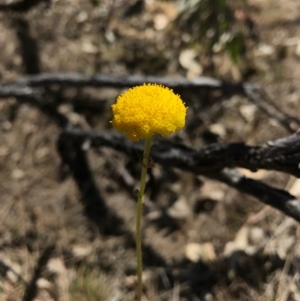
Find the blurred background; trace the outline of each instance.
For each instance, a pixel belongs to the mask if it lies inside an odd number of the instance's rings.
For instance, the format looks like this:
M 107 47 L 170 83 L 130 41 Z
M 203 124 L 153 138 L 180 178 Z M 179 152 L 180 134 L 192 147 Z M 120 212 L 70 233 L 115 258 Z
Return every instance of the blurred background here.
M 12 97 L 0 98 L 0 300 L 56 300 L 77 300 L 102 301 L 134 300 L 136 283 L 134 231 L 135 203 L 134 189 L 139 180 L 140 164 L 138 155 L 129 157 L 108 147 L 85 152 L 88 170 L 79 169 L 84 181 L 88 176 L 88 188 L 72 178 L 73 169 L 65 165 L 55 144 L 63 128 L 52 118 L 57 112 L 75 127 L 112 133 L 110 107 L 122 90 L 111 87 L 66 87 L 56 84 L 46 88 L 50 96 L 43 99 L 43 106 Z M 12 1 L 0 0 L 0 84 L 6 84 L 25 76 L 46 73 L 61 73 L 104 74 L 113 76 L 150 75 L 172 78 L 183 77 L 192 80 L 202 76 L 207 76 L 233 83 L 260 83 L 264 90 L 264 99 L 279 114 L 297 117 L 300 106 L 300 0 L 184 0 L 172 1 L 144 0 L 34 0 Z M 157 164 L 149 172 L 144 221 L 144 300 L 174 300 L 287 301 L 300 300 L 299 271 L 299 227 L 296 222 L 253 198 L 212 180 L 173 168 L 163 168 Z M 202 88 L 176 90 L 189 107 L 186 128 L 170 139 L 196 149 L 215 143 L 243 142 L 250 145 L 263 145 L 268 141 L 292 134 L 289 130 L 245 97 L 234 92 Z M 254 173 L 244 169 L 238 170 L 245 175 L 300 196 L 300 184 L 294 177 L 277 172 L 261 170 Z M 84 196 L 85 189 L 92 193 Z

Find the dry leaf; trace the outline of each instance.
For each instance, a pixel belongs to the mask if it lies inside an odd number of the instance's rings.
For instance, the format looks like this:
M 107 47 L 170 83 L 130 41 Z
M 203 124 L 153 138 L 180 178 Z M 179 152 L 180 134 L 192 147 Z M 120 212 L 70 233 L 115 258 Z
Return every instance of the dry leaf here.
M 178 219 L 183 220 L 188 219 L 191 215 L 192 214 L 191 210 L 188 205 L 187 206 L 186 200 L 184 197 L 180 197 L 167 211 L 167 214 L 171 217 L 175 219 Z
M 44 278 L 40 278 L 39 280 L 38 278 L 37 284 L 38 288 L 47 291 L 49 295 L 54 299 L 52 300 L 58 301 L 59 299 L 58 292 L 56 286 L 52 283 L 46 279 Z
M 201 66 L 198 62 L 195 61 L 196 56 L 197 58 L 197 53 L 192 49 L 186 49 L 182 51 L 181 52 L 179 56 L 179 62 L 182 67 L 187 70 L 190 76 L 196 77 L 202 74 L 203 70 Z
M 272 55 L 275 51 L 275 48 L 271 45 L 264 43 L 260 43 L 258 46 L 256 53 L 257 56 L 268 56 Z
M 289 190 L 289 193 L 296 197 L 300 197 L 300 179 L 296 179 L 292 185 Z
M 263 229 L 259 227 L 254 227 L 250 229 L 249 238 L 254 245 L 259 246 L 266 242 L 266 237 L 265 233 Z
M 88 54 L 94 54 L 98 53 L 98 48 L 90 42 L 85 42 L 82 44 L 82 48 L 83 52 L 87 53 Z
M 211 124 L 208 128 L 210 132 L 216 135 L 217 135 L 223 139 L 226 137 L 226 130 L 223 124 L 219 123 L 214 123 L 216 124 Z
M 272 173 L 272 171 L 264 170 L 259 170 L 255 172 L 253 172 L 247 169 L 243 168 L 237 168 L 238 171 L 245 176 L 250 178 L 258 180 L 265 179 L 271 175 Z
M 17 168 L 15 169 L 11 172 L 11 178 L 15 179 L 16 180 L 20 180 L 24 178 L 25 176 L 25 172 L 22 170 Z
M 244 117 L 247 122 L 252 122 L 254 120 L 256 112 L 257 112 L 257 106 L 252 104 L 248 104 L 244 105 L 241 105 L 239 108 L 240 114 Z
M 185 250 L 185 257 L 191 261 L 193 262 L 197 262 L 201 260 L 201 261 L 206 262 L 212 261 L 216 259 L 216 255 L 214 247 L 212 243 L 208 242 L 206 243 L 201 244 L 195 243 L 190 243 L 186 245 Z
M 77 258 L 84 258 L 88 256 L 92 253 L 93 249 L 94 248 L 90 245 L 91 246 L 74 246 L 72 249 L 73 256 Z
M 154 28 L 158 31 L 165 29 L 169 23 L 169 21 L 166 15 L 164 14 L 156 14 L 158 15 L 154 16 Z
M 232 241 L 228 242 L 225 246 L 224 252 L 224 256 L 228 257 L 233 253 L 236 251 L 242 250 L 244 251 L 247 249 L 248 245 L 249 228 L 247 226 L 243 226 L 237 233 L 235 237 L 234 241 Z
M 200 195 L 201 199 L 209 199 L 215 201 L 223 201 L 225 196 L 224 187 L 226 186 L 224 185 L 214 181 L 211 181 L 207 179 L 205 179 L 204 184 L 201 186 L 200 191 Z

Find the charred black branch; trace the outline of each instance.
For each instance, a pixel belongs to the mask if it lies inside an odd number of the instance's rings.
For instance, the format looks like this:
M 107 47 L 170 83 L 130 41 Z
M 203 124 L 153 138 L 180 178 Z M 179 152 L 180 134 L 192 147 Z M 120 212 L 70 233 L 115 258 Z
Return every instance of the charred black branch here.
M 20 46 L 20 52 L 22 59 L 24 70 L 26 74 L 36 74 L 40 73 L 40 64 L 39 49 L 37 39 L 35 39 L 31 32 L 30 27 L 30 23 L 24 18 L 16 18 L 13 23 L 16 31 L 16 35 Z
M 239 94 L 244 96 L 266 114 L 270 117 L 274 119 L 291 134 L 295 130 L 291 124 L 294 122 L 300 126 L 300 121 L 296 118 L 286 114 L 272 103 L 265 100 L 266 94 L 259 84 L 247 83 L 232 83 L 208 77 L 200 77 L 193 79 L 150 76 L 131 75 L 127 76 L 119 76 L 100 74 L 95 74 L 91 75 L 75 73 L 53 73 L 51 74 L 42 74 L 26 76 L 9 84 L 16 86 L 47 87 L 54 85 L 61 87 L 92 87 L 99 88 L 104 87 L 125 88 L 144 84 L 145 83 L 157 83 L 178 90 L 192 90 L 196 91 L 202 89 L 220 90 L 230 95 Z M 0 86 L 0 98 L 1 96 L 1 91 L 5 86 Z
M 0 87 L 0 98 L 16 97 L 16 98 L 20 97 L 24 99 L 33 100 L 38 100 L 41 98 L 42 94 L 40 90 L 40 89 L 28 87 L 28 86 L 11 85 L 8 85 Z
M 23 13 L 28 11 L 39 4 L 39 3 L 44 2 L 48 4 L 48 6 L 51 1 L 52 0 L 25 0 L 21 1 L 15 1 L 10 3 L 4 4 L 0 4 L 0 11 L 6 11 L 19 13 Z
M 81 86 L 100 87 L 107 87 L 124 88 L 139 85 L 146 83 L 155 83 L 164 85 L 176 89 L 220 89 L 233 93 L 244 94 L 244 84 L 239 84 L 231 83 L 208 77 L 199 77 L 194 79 L 161 77 L 153 76 L 143 76 L 137 75 L 119 76 L 100 74 L 89 75 L 84 74 L 53 73 L 55 74 L 44 74 L 28 76 L 22 78 L 11 84 L 32 86 L 35 87 L 51 85 L 69 86 L 70 87 L 74 86 L 77 87 Z M 260 88 L 260 85 L 247 83 L 247 90 L 256 90 Z
M 184 145 L 167 140 L 158 138 L 159 142 L 154 144 L 151 151 L 151 156 L 156 162 L 166 166 L 176 167 L 199 174 L 205 174 L 219 172 L 224 168 L 242 167 L 254 171 L 261 169 L 274 170 L 284 172 L 295 176 L 300 177 L 300 171 L 299 167 L 300 157 L 300 132 L 285 138 L 269 142 L 267 146 L 263 147 L 254 147 L 248 146 L 243 143 L 219 144 L 214 144 L 204 147 L 199 150 L 195 150 Z M 118 135 L 101 132 L 86 132 L 79 130 L 70 130 L 62 133 L 62 136 L 66 139 L 74 139 L 78 141 L 90 143 L 94 147 L 108 146 L 132 156 L 138 152 L 142 152 L 143 145 L 139 143 L 133 143 L 122 136 Z
M 241 144 L 238 145 L 234 144 L 209 146 L 197 151 L 183 145 L 166 140 L 161 139 L 159 143 L 155 143 L 151 151 L 151 157 L 158 163 L 164 166 L 180 168 L 184 170 L 203 175 L 222 182 L 240 191 L 256 197 L 260 201 L 277 209 L 289 216 L 300 222 L 300 202 L 296 198 L 285 191 L 271 187 L 261 182 L 246 177 L 229 167 L 238 166 L 245 167 L 255 171 L 259 168 L 263 168 L 283 171 L 300 177 L 300 173 L 298 168 L 300 156 L 300 134 L 297 133 L 286 138 L 271 142 L 265 147 L 252 147 Z M 130 142 L 120 135 L 112 135 L 108 133 L 96 133 L 84 132 L 80 130 L 70 130 L 62 133 L 60 139 L 66 141 L 73 140 L 81 144 L 82 148 L 89 146 L 96 147 L 106 146 L 111 147 L 130 156 L 136 156 L 136 152 L 142 152 L 143 144 Z
M 283 190 L 274 188 L 267 185 L 259 181 L 254 180 L 246 177 L 242 175 L 235 170 L 224 168 L 221 173 L 209 176 L 212 178 L 222 182 L 242 192 L 246 193 L 255 197 L 260 201 L 266 204 L 279 210 L 285 214 L 291 217 L 300 222 L 300 201 L 295 198 L 294 196 Z

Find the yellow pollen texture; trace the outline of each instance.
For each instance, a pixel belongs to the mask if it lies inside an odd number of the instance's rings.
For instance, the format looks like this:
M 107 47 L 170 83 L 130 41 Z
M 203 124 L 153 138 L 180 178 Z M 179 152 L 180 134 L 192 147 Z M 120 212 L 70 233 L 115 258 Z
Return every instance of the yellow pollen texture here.
M 112 105 L 113 117 L 112 123 L 115 128 L 126 135 L 128 139 L 135 141 L 142 139 L 151 138 L 153 135 L 158 134 L 165 137 L 170 135 L 182 129 L 185 124 L 186 111 L 187 109 L 179 96 L 175 94 L 171 89 L 155 84 L 144 84 L 130 89 L 118 97 L 116 103 Z

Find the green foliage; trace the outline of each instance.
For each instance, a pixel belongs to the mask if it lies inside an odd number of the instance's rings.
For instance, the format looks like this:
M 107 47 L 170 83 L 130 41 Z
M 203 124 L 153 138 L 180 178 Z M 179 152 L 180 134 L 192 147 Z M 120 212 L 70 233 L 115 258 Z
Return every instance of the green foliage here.
M 227 51 L 230 55 L 234 63 L 237 63 L 246 53 L 246 38 L 249 30 L 245 21 L 237 18 L 235 14 L 237 8 L 246 4 L 246 0 L 236 0 L 232 1 L 224 0 L 181 0 L 179 6 L 179 15 L 176 21 L 176 23 L 182 31 L 191 35 L 191 43 L 201 43 L 203 49 L 208 53 Z

